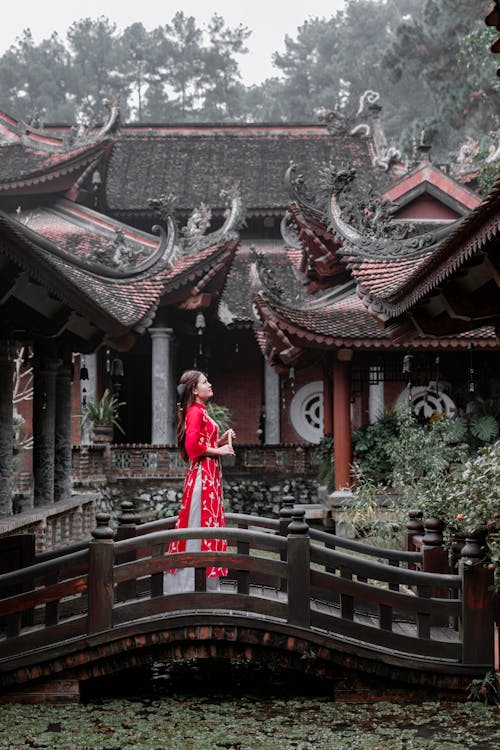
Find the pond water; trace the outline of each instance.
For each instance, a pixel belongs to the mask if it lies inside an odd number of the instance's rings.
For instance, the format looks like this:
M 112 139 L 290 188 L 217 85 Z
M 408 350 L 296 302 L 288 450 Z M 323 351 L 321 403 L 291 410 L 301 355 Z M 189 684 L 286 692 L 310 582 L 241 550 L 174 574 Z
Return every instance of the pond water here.
M 267 680 L 241 673 L 228 678 L 223 672 L 210 674 L 209 668 L 190 667 L 177 671 L 160 666 L 155 669 L 154 677 L 137 674 L 132 681 L 109 681 L 93 685 L 83 704 L 64 706 L 10 704 L 1 707 L 0 750 L 36 748 L 91 750 L 457 750 L 498 750 L 500 746 L 500 710 L 476 702 L 454 703 L 425 702 L 402 705 L 391 703 L 355 704 L 335 702 L 324 684 L 304 682 L 302 677 L 271 675 Z

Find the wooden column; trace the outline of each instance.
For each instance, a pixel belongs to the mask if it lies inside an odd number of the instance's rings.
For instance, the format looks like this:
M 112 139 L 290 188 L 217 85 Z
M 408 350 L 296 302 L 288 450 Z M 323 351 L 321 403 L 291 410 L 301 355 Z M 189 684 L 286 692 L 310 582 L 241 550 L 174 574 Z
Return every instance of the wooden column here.
M 33 464 L 34 486 L 34 507 L 52 504 L 54 499 L 55 447 L 55 409 L 56 375 L 58 367 L 58 363 L 49 346 L 45 342 L 37 341 L 35 345 L 34 378 L 33 409 Z
M 335 476 L 335 490 L 341 490 L 350 487 L 351 481 L 352 446 L 351 433 L 350 400 L 350 363 L 352 359 L 352 350 L 339 350 L 336 354 L 333 364 L 333 424 L 334 446 Z
M 10 342 L 3 340 L 0 344 L 0 516 L 10 515 L 12 511 L 12 485 L 13 463 L 13 365 L 14 349 Z
M 66 352 L 64 356 L 56 376 L 55 415 L 55 445 L 54 468 L 54 502 L 64 502 L 70 499 L 71 491 L 72 428 L 71 419 L 71 353 Z
M 327 353 L 323 370 L 324 394 L 324 436 L 333 433 L 333 396 L 332 373 L 331 355 Z

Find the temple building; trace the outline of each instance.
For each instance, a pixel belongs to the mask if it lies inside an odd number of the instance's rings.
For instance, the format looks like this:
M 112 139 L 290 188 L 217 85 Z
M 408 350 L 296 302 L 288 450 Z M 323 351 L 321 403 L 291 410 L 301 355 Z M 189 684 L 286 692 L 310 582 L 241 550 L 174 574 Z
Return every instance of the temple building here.
M 410 291 L 448 248 L 457 248 L 465 226 L 476 236 L 475 217 L 486 218 L 478 196 L 431 162 L 425 142 L 411 164 L 383 135 L 377 94 L 367 92 L 354 119 L 326 112 L 318 125 L 120 125 L 118 107 L 110 103 L 106 124 L 37 128 L 0 113 L 0 228 L 2 364 L 1 414 L 12 412 L 12 374 L 16 367 L 33 370 L 33 402 L 20 400 L 15 409 L 33 435 L 33 501 L 36 507 L 68 496 L 71 443 L 79 443 L 82 405 L 112 387 L 124 403 L 119 414 L 126 434 L 115 433 L 115 441 L 143 446 L 173 444 L 175 432 L 175 380 L 184 369 L 195 367 L 207 371 L 219 403 L 229 407 L 240 444 L 316 444 L 327 432 L 335 433 L 337 487 L 349 484 L 350 446 L 350 426 L 374 420 L 383 408 L 411 400 L 416 408 L 452 414 L 466 405 L 459 393 L 480 355 L 478 372 L 485 381 L 498 363 L 498 343 L 488 309 L 476 321 L 464 297 L 471 290 L 484 299 L 475 266 L 464 249 L 467 283 L 457 282 L 439 303 L 427 290 L 416 302 Z M 12 413 L 0 437 L 0 501 L 3 515 L 11 511 Z M 353 199 L 353 184 L 364 184 L 364 191 Z M 486 286 L 493 308 L 497 292 Z

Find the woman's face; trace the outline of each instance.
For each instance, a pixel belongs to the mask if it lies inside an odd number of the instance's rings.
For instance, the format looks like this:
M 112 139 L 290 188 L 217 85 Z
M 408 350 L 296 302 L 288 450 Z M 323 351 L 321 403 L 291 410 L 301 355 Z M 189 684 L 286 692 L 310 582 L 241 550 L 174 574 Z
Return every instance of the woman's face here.
M 213 390 L 211 385 L 205 375 L 201 375 L 194 389 L 194 394 L 197 400 L 203 403 L 213 396 Z

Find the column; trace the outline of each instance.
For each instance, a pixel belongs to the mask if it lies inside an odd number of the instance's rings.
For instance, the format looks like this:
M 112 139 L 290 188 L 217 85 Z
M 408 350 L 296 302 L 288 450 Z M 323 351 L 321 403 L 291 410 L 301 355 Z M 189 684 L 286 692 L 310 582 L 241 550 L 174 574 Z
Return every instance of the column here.
M 12 485 L 13 463 L 13 348 L 10 342 L 0 341 L 0 348 L 0 516 L 7 516 L 12 514 Z
M 375 365 L 369 367 L 369 388 L 368 401 L 369 423 L 374 424 L 380 418 L 384 411 L 385 402 L 384 401 L 384 376 L 383 369 L 379 366 Z
M 85 395 L 86 402 L 95 402 L 97 398 L 97 354 L 80 355 L 80 367 L 83 357 L 88 373 L 88 380 L 80 380 L 80 403 L 83 404 Z M 87 445 L 93 443 L 90 436 L 91 430 L 91 425 L 85 424 L 82 432 L 81 443 Z
M 351 483 L 351 474 L 350 469 L 352 461 L 351 421 L 350 398 L 350 363 L 352 359 L 352 350 L 338 350 L 333 365 L 334 381 L 333 385 L 334 417 L 333 422 L 334 444 L 335 476 L 335 490 L 349 488 Z
M 152 417 L 151 444 L 175 444 L 174 386 L 173 367 L 173 353 L 174 333 L 172 329 L 159 327 L 148 329 L 152 339 Z
M 333 395 L 332 372 L 331 373 L 332 365 L 330 356 L 328 352 L 327 354 L 323 371 L 323 394 L 324 416 L 324 427 L 323 431 L 325 436 L 326 435 L 333 433 Z
M 34 506 L 38 507 L 54 503 L 55 437 L 55 403 L 56 377 L 58 366 L 57 360 L 45 351 L 45 346 L 43 342 L 36 342 L 35 347 L 33 405 L 33 466 L 34 488 Z
M 71 491 L 72 426 L 71 421 L 71 355 L 66 354 L 57 372 L 56 379 L 55 408 L 55 454 L 54 477 L 54 502 L 64 502 L 70 499 Z
M 266 360 L 264 375 L 264 392 L 266 416 L 265 423 L 265 444 L 280 444 L 280 381 L 279 376 L 273 367 L 272 368 Z

